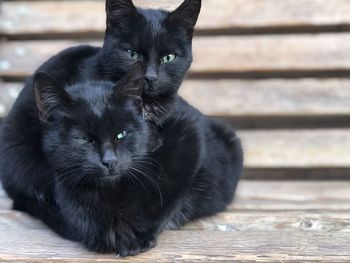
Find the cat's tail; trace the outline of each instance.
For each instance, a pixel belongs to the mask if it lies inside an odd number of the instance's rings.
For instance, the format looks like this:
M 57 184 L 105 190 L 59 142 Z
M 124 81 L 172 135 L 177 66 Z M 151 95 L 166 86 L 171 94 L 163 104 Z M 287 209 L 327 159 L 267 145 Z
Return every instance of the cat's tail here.
M 227 169 L 228 168 L 226 176 L 229 174 L 232 176 L 226 177 L 231 179 L 225 182 L 228 184 L 226 186 L 230 188 L 231 187 L 233 191 L 227 191 L 232 193 L 226 197 L 226 202 L 229 203 L 232 201 L 239 180 L 242 174 L 244 159 L 244 154 L 241 142 L 235 131 L 229 124 L 225 123 L 221 120 L 211 119 L 210 122 L 210 129 L 214 132 L 216 137 L 222 140 L 228 154 L 228 164 Z
M 212 131 L 214 131 L 218 137 L 220 137 L 228 148 L 234 159 L 237 159 L 237 165 L 238 163 L 241 168 L 243 165 L 243 150 L 241 142 L 234 129 L 228 124 L 220 120 L 214 119 L 210 119 L 210 124 Z

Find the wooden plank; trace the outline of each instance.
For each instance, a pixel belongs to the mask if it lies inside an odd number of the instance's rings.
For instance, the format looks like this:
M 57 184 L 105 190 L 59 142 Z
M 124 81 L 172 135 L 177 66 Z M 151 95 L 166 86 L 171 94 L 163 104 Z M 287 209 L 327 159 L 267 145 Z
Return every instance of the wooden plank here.
M 8 112 L 11 108 L 19 93 L 24 85 L 23 83 L 4 83 L 0 81 L 0 119 L 2 116 L 2 118 L 6 116 Z
M 228 212 L 264 211 L 272 212 L 291 211 L 303 211 L 310 214 L 319 213 L 322 211 L 331 213 L 336 212 L 350 213 L 350 194 L 349 189 L 350 185 L 350 181 L 338 181 L 334 182 L 322 181 L 260 181 L 253 181 L 241 180 L 238 187 L 234 203 L 228 208 Z M 4 212 L 11 208 L 11 201 L 6 197 L 5 192 L 0 190 L 0 211 Z
M 255 0 L 204 0 L 201 14 L 197 27 L 199 32 L 231 32 L 236 33 L 253 32 L 269 32 L 273 30 L 278 32 L 287 30 L 300 31 L 338 30 L 342 28 L 348 28 L 350 24 L 349 14 L 350 10 L 350 3 L 345 0 L 301 0 L 297 1 L 289 0 L 267 0 L 263 1 Z M 56 35 L 91 35 L 102 34 L 105 28 L 104 1 L 18 1 L 14 2 L 8 1 L 3 3 L 0 21 L 0 34 L 16 38 L 25 35 L 41 35 L 45 34 Z M 135 0 L 134 2 L 143 7 L 151 7 L 173 9 L 183 1 L 181 0 L 155 2 L 151 0 Z
M 255 36 L 225 37 L 199 37 L 194 40 L 194 61 L 190 76 L 195 77 L 202 76 L 248 76 L 252 77 L 261 75 L 266 76 L 305 74 L 321 74 L 321 76 L 329 76 L 336 73 L 345 74 L 350 70 L 350 48 L 348 44 L 350 40 L 350 34 L 344 33 L 340 34 L 300 35 L 286 35 L 282 37 L 277 35 Z M 15 78 L 28 76 L 42 63 L 50 57 L 66 47 L 77 45 L 84 42 L 59 40 L 60 41 L 46 41 L 4 42 L 0 47 L 0 77 L 10 77 Z M 97 42 L 87 42 L 93 44 L 100 44 Z
M 332 212 L 326 212 L 322 211 L 318 212 L 305 212 L 295 211 L 291 212 L 279 211 L 270 211 L 266 212 L 254 211 L 247 211 L 243 212 L 234 210 L 231 212 L 221 213 L 213 217 L 198 220 L 185 226 L 183 229 L 188 230 L 198 230 L 231 232 L 242 231 L 246 232 L 259 231 L 298 231 L 331 232 L 350 232 L 350 214 L 348 211 L 344 212 L 340 212 L 336 211 Z
M 318 211 L 322 210 L 337 211 L 343 210 L 344 211 L 349 212 L 350 208 L 350 200 L 349 181 L 343 181 L 330 182 L 322 181 L 267 181 L 251 181 L 241 180 L 239 184 L 234 203 L 229 207 L 228 211 L 245 210 L 285 211 L 292 210 L 301 211 L 305 210 L 312 211 Z
M 161 235 L 157 247 L 146 253 L 136 257 L 118 260 L 136 262 L 170 262 L 174 261 L 183 262 L 230 262 L 234 260 L 248 262 L 269 262 L 273 261 L 294 262 L 345 262 L 350 260 L 350 225 L 349 216 L 350 210 L 338 211 L 316 211 L 310 212 L 294 211 L 244 211 L 236 209 L 232 212 L 222 213 L 214 217 L 203 219 L 188 225 L 181 231 L 166 231 Z M 0 236 L 5 238 L 0 238 L 0 260 L 6 262 L 41 262 L 45 261 L 56 262 L 110 262 L 116 260 L 115 256 L 107 254 L 103 255 L 88 252 L 75 243 L 59 238 L 40 222 L 21 213 L 6 210 L 0 212 Z M 247 198 L 247 202 L 253 202 L 262 196 L 271 201 L 284 200 L 314 203 L 328 200 L 350 202 L 349 182 L 340 182 L 336 183 L 320 182 L 307 183 L 303 182 L 253 182 L 241 181 L 237 195 Z M 235 203 L 240 202 L 238 197 Z M 0 191 L 0 197 L 4 193 Z M 288 202 L 285 207 L 288 210 Z
M 350 233 L 342 233 L 284 232 L 234 232 L 200 231 L 169 231 L 160 235 L 157 247 L 145 253 L 135 257 L 122 259 L 118 258 L 120 262 L 228 262 L 236 261 L 245 262 L 323 262 L 346 262 L 350 260 L 349 248 Z M 45 261 L 54 262 L 114 262 L 117 256 L 108 254 L 97 254 L 86 251 L 77 244 L 58 238 L 48 231 L 29 230 L 21 233 L 21 238 L 18 237 L 17 229 L 6 229 L 9 238 L 0 240 L 0 260 L 7 262 L 41 262 Z
M 349 116 L 350 112 L 348 103 L 350 94 L 348 91 L 349 82 L 345 79 L 330 79 L 278 80 L 240 81 L 228 80 L 186 80 L 179 93 L 192 104 L 203 112 L 208 115 L 222 118 L 231 123 L 238 129 L 285 128 L 293 129 L 300 128 L 329 128 L 350 127 Z M 5 117 L 17 94 L 24 84 L 22 83 L 0 83 L 0 87 L 2 91 L 0 94 L 0 117 Z M 207 103 L 210 99 L 211 103 Z
M 243 260 L 247 262 L 253 262 L 257 260 L 265 262 L 277 261 L 290 262 L 310 261 L 325 262 L 337 262 L 350 260 L 349 244 L 350 234 L 346 232 L 290 231 L 199 231 L 167 231 L 161 234 L 157 247 L 139 256 L 125 259 L 117 259 L 124 262 L 162 262 L 231 262 L 235 260 Z M 37 228 L 35 224 L 24 226 L 17 226 L 8 220 L 8 224 L 0 224 L 0 233 L 6 233 L 6 238 L 0 238 L 0 260 L 8 262 L 16 262 L 24 260 L 28 262 L 40 262 L 44 261 L 57 262 L 110 262 L 116 259 L 116 255 L 104 254 L 96 254 L 87 251 L 75 243 L 60 238 L 47 229 Z
M 208 231 L 234 232 L 275 231 L 298 231 L 302 232 L 306 231 L 319 232 L 339 232 L 350 233 L 350 215 L 348 211 L 343 212 L 333 211 L 321 211 L 317 212 L 299 211 L 237 211 L 219 213 L 212 217 L 197 220 L 184 226 L 181 230 L 192 231 L 197 231 L 201 230 Z M 5 226 L 10 224 L 12 228 L 16 228 L 21 232 L 27 229 L 33 229 L 47 231 L 46 225 L 24 213 L 11 210 L 6 211 L 0 211 L 0 223 Z
M 350 149 L 350 134 L 348 129 L 336 130 L 338 129 L 319 129 L 317 130 L 278 130 L 268 131 L 256 130 L 239 132 L 245 153 L 245 163 L 244 178 L 255 179 L 295 179 L 299 180 L 322 179 L 330 180 L 348 179 L 350 172 L 349 167 L 350 159 L 348 150 Z
M 292 167 L 304 167 L 327 168 L 327 167 L 336 168 L 347 167 L 350 162 L 350 133 L 348 129 L 339 130 L 333 129 L 326 129 L 324 130 L 298 130 L 292 131 L 288 130 L 268 131 L 249 131 L 239 132 L 239 136 L 241 137 L 245 151 L 245 165 L 252 168 L 256 167 L 275 168 L 279 167 L 283 168 Z
M 213 116 L 299 116 L 349 115 L 350 111 L 350 81 L 347 79 L 302 79 L 293 80 L 287 79 L 253 80 L 239 80 L 221 79 L 219 80 L 187 80 L 181 88 L 180 93 L 184 98 L 205 114 Z
M 187 79 L 180 89 L 180 95 L 206 115 L 227 117 L 236 116 L 248 117 L 249 116 L 313 116 L 336 115 L 350 115 L 350 80 L 346 79 L 299 79 L 295 80 L 285 79 L 259 80 L 234 80 L 230 79 L 210 80 L 195 80 Z M 7 105 L 11 106 L 13 101 L 18 93 L 24 85 L 24 83 L 18 82 L 12 83 L 8 82 L 0 83 L 1 94 L 0 103 L 4 104 L 3 99 L 8 101 Z
M 290 80 L 286 79 L 260 80 L 234 80 L 230 79 L 210 80 L 195 80 L 187 79 L 180 90 L 180 95 L 204 113 L 208 115 L 223 118 L 231 123 L 237 128 L 261 128 L 288 128 L 292 129 L 299 128 L 332 127 L 350 127 L 349 117 L 350 113 L 350 93 L 349 89 L 350 83 L 349 79 L 297 79 Z M 11 106 L 16 95 L 24 84 L 20 83 L 0 83 L 0 111 L 0 117 L 5 116 Z

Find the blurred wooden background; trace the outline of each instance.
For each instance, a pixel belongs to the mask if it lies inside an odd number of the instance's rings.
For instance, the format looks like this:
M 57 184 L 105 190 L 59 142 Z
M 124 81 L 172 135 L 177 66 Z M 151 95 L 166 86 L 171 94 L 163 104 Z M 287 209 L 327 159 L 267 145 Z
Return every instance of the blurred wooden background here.
M 161 238 L 159 247 L 134 260 L 144 262 L 183 260 L 189 262 L 230 260 L 263 261 L 350 261 L 350 180 L 350 123 L 350 0 L 204 0 L 194 43 L 194 64 L 180 92 L 187 100 L 208 115 L 224 118 L 238 128 L 246 153 L 246 166 L 235 204 L 228 211 L 212 219 L 200 221 L 178 232 L 166 232 Z M 23 85 L 23 81 L 44 61 L 64 48 L 83 43 L 101 44 L 105 26 L 104 0 L 90 1 L 52 1 L 27 0 L 23 1 L 3 1 L 1 6 L 0 27 L 0 116 L 5 116 Z M 2 194 L 0 207 L 0 234 L 8 233 L 8 240 L 0 238 L 0 259 L 10 259 L 15 261 L 22 257 L 31 261 L 56 257 L 60 260 L 94 260 L 94 256 L 43 231 L 40 223 L 34 222 L 22 214 L 8 211 L 10 203 Z M 172 9 L 182 1 L 134 0 L 137 5 L 148 7 L 158 7 Z M 28 234 L 34 233 L 38 236 L 33 247 L 18 240 L 18 231 Z M 101 260 L 109 260 L 109 256 L 101 256 Z M 37 252 L 28 257 L 32 249 Z

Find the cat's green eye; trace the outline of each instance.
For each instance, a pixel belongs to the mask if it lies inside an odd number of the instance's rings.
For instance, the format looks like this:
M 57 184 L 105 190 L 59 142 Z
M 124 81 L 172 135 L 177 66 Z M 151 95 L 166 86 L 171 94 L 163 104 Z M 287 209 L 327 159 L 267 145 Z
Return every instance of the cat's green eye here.
M 162 63 L 169 63 L 174 61 L 176 57 L 176 55 L 174 54 L 170 54 L 168 55 L 163 57 L 161 60 Z
M 119 133 L 116 135 L 116 139 L 118 140 L 121 140 L 125 138 L 128 134 L 128 132 L 127 131 L 123 131 Z
M 127 50 L 128 53 L 131 59 L 135 60 L 139 60 L 141 57 L 141 55 L 135 51 L 131 50 Z

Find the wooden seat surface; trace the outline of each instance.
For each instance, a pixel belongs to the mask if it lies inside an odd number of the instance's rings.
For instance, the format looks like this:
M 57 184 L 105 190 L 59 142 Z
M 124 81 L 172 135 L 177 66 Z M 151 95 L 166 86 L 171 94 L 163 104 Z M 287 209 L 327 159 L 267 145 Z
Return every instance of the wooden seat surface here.
M 118 259 L 113 255 L 101 255 L 88 252 L 79 245 L 59 238 L 40 222 L 22 213 L 11 210 L 11 202 L 0 189 L 0 261 L 9 262 L 110 262 L 114 261 L 149 262 L 302 262 L 350 262 L 350 41 L 350 2 L 346 0 L 204 0 L 194 42 L 194 63 L 180 91 L 183 97 L 207 115 L 224 119 L 238 129 L 245 151 L 245 169 L 234 203 L 224 212 L 214 217 L 200 220 L 186 226 L 182 230 L 164 232 L 160 237 L 157 248 L 133 258 Z M 35 0 L 17 1 L 5 0 L 0 5 L 0 118 L 5 117 L 23 86 L 24 80 L 45 60 L 65 48 L 81 44 L 101 45 L 105 27 L 104 0 Z M 171 10 L 182 1 L 134 0 L 141 7 L 161 7 Z

